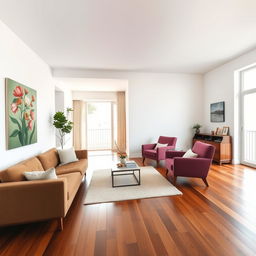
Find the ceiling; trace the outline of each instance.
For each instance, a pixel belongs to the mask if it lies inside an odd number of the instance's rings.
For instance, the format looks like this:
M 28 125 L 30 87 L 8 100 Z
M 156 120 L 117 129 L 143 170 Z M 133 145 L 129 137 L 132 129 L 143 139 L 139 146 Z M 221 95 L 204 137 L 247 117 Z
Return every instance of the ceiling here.
M 0 0 L 0 19 L 11 29 L 46 62 L 53 68 L 67 68 L 140 71 L 196 73 L 204 73 L 256 47 L 256 0 L 250 0 L 71 0 Z

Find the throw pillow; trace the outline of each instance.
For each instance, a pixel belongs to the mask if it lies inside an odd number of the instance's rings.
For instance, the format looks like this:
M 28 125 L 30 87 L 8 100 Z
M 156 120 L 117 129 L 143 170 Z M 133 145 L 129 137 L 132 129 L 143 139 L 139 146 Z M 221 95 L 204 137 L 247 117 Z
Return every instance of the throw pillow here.
M 58 150 L 58 152 L 59 156 L 61 165 L 67 164 L 69 163 L 78 161 L 77 157 L 76 156 L 74 148 L 72 147 L 73 148 Z
M 190 148 L 183 156 L 183 158 L 197 158 L 198 154 L 194 153 Z
M 166 144 L 157 143 L 157 144 L 154 149 L 156 150 L 157 148 L 166 147 L 168 146 L 168 143 Z
M 25 175 L 26 179 L 30 181 L 35 180 L 42 180 L 53 179 L 57 179 L 57 174 L 56 176 L 55 168 L 51 168 L 45 171 L 36 171 L 28 172 L 24 172 L 24 177 Z

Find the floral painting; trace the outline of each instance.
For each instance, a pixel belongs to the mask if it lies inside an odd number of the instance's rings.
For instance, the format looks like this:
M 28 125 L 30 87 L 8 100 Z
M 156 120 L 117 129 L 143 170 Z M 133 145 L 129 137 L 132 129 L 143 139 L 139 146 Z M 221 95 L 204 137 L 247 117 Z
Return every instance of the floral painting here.
M 37 124 L 36 120 L 37 112 L 36 113 L 37 106 L 37 102 L 36 91 L 11 79 L 6 78 L 6 110 L 7 132 L 7 141 L 8 149 L 11 149 L 35 143 L 37 142 Z

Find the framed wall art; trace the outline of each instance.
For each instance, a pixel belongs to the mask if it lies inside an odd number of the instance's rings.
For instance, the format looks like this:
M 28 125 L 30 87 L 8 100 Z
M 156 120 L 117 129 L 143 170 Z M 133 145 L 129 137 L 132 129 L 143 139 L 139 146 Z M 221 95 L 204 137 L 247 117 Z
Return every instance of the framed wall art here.
M 210 106 L 210 118 L 211 122 L 225 122 L 225 102 L 219 102 L 217 103 L 212 103 Z
M 32 144 L 37 142 L 37 95 L 36 90 L 33 89 L 20 83 L 8 78 L 5 79 L 6 87 L 6 131 L 7 145 L 7 149 L 12 149 Z

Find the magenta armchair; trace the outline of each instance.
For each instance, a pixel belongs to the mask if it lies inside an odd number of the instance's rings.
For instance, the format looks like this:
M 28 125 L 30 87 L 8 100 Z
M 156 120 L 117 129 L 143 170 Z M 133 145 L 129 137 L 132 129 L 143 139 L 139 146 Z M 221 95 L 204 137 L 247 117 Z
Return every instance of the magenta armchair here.
M 198 158 L 182 158 L 185 152 L 179 151 L 166 151 L 166 158 L 165 163 L 167 170 L 166 176 L 173 178 L 175 184 L 176 184 L 176 180 L 178 176 L 188 177 L 192 177 L 201 178 L 204 182 L 206 186 L 209 186 L 207 181 L 207 177 L 210 165 L 211 165 L 215 150 L 215 147 L 209 144 L 204 143 L 196 141 L 192 149 L 194 153 L 198 154 Z
M 142 149 L 143 163 L 144 165 L 145 158 L 147 158 L 152 159 L 157 161 L 157 163 L 158 165 L 160 160 L 165 160 L 166 158 L 166 151 L 169 150 L 173 149 L 174 150 L 176 145 L 177 139 L 176 137 L 170 137 L 160 136 L 158 140 L 158 143 L 165 144 L 169 144 L 167 145 L 169 146 L 165 147 L 158 148 L 155 150 L 156 143 L 152 144 L 148 144 L 142 145 Z

